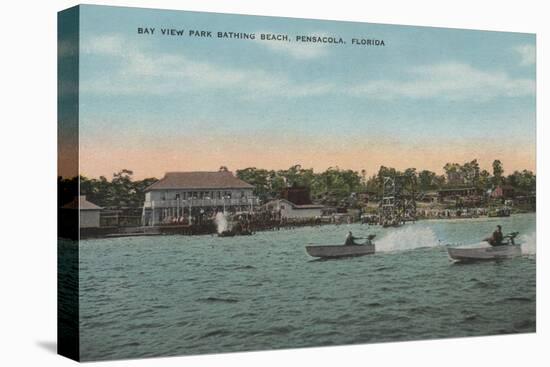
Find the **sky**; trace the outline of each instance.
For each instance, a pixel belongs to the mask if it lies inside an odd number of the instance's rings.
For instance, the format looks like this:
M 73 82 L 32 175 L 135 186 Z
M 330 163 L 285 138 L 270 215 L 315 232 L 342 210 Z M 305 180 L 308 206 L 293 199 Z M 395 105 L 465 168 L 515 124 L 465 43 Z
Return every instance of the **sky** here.
M 82 6 L 80 18 L 80 60 L 79 109 L 80 173 L 88 177 L 107 176 L 123 168 L 134 170 L 136 178 L 161 177 L 168 171 L 212 171 L 223 165 L 233 170 L 249 167 L 284 169 L 296 164 L 319 171 L 332 167 L 367 171 L 368 175 L 376 173 L 380 165 L 398 168 L 428 169 L 441 173 L 446 162 L 462 163 L 477 158 L 483 168 L 489 168 L 494 158 L 502 161 L 506 172 L 536 168 L 535 155 L 535 35 L 528 34 L 235 15 L 110 7 Z M 297 35 L 340 36 L 347 44 L 300 43 L 294 40 Z M 217 31 L 256 33 L 256 40 L 217 39 Z M 384 47 L 352 46 L 351 38 L 384 40 Z M 258 39 L 260 33 L 288 34 L 290 41 L 263 41 Z M 186 36 L 164 36 L 159 33 L 161 28 L 185 29 Z M 189 30 L 212 31 L 213 38 L 187 37 Z M 156 28 L 153 35 L 138 34 L 139 27 Z

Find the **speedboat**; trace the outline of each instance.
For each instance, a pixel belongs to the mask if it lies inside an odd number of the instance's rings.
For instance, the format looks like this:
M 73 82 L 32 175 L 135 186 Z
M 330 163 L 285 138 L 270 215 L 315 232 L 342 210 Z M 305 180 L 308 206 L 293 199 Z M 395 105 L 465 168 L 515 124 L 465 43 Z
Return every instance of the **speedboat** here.
M 471 262 L 489 260 L 507 259 L 521 255 L 521 245 L 515 242 L 515 238 L 518 234 L 518 232 L 514 232 L 505 236 L 501 245 L 492 246 L 490 245 L 462 248 L 456 247 L 447 247 L 448 254 L 451 260 L 459 262 Z
M 375 235 L 370 235 L 365 243 L 366 244 L 342 245 L 312 245 L 306 246 L 306 251 L 311 257 L 326 258 L 328 259 L 331 258 L 354 257 L 359 256 L 370 255 L 375 253 L 375 245 L 372 241 Z

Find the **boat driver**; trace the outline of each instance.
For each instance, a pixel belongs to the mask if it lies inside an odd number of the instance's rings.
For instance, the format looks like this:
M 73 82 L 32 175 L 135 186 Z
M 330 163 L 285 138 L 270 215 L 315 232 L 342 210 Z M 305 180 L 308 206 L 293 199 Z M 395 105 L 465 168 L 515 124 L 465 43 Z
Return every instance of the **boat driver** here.
M 345 241 L 344 245 L 359 245 L 354 241 L 357 239 L 361 239 L 358 237 L 354 237 L 351 231 L 349 231 Z
M 502 231 L 502 229 L 501 225 L 497 225 L 497 227 L 495 231 L 493 232 L 492 236 L 488 241 L 490 245 L 494 246 L 498 246 L 503 245 L 503 241 L 504 237 Z

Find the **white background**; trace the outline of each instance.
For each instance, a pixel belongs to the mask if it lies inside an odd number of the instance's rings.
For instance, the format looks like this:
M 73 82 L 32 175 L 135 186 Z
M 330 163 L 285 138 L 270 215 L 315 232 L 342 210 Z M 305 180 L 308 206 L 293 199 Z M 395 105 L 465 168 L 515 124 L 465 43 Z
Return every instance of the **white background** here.
M 63 366 L 75 363 L 55 354 L 56 320 L 56 12 L 78 3 L 70 1 L 12 1 L 2 3 L 0 10 L 0 87 L 2 92 L 0 107 L 0 260 L 0 366 Z M 118 1 L 93 1 L 103 4 L 295 17 L 524 32 L 537 33 L 538 160 L 537 289 L 537 333 L 528 335 L 474 338 L 293 350 L 106 362 L 101 365 L 126 366 L 168 366 L 195 365 L 199 366 L 317 365 L 321 366 L 350 365 L 412 365 L 431 366 L 498 365 L 505 366 L 548 365 L 550 358 L 544 347 L 549 348 L 548 252 L 544 250 L 548 236 L 548 213 L 548 149 L 543 142 L 548 142 L 548 129 L 543 123 L 548 115 L 548 91 L 544 94 L 543 87 L 548 85 L 548 61 L 550 12 L 544 9 L 544 1 L 424 1 L 333 1 L 329 3 L 273 0 L 268 2 L 247 1 Z

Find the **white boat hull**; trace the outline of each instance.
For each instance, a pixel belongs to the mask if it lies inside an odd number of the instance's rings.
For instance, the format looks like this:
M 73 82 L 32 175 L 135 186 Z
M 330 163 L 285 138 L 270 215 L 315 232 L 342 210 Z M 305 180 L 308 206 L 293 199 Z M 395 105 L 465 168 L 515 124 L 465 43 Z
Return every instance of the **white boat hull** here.
M 306 250 L 309 255 L 314 257 L 325 258 L 330 258 L 349 257 L 369 255 L 375 253 L 375 245 L 329 245 L 327 246 L 306 246 Z
M 521 255 L 521 246 L 517 245 L 503 245 L 501 246 L 496 246 L 477 248 L 459 248 L 447 247 L 448 255 L 452 260 L 465 262 L 466 261 L 473 261 L 492 260 L 512 258 Z

